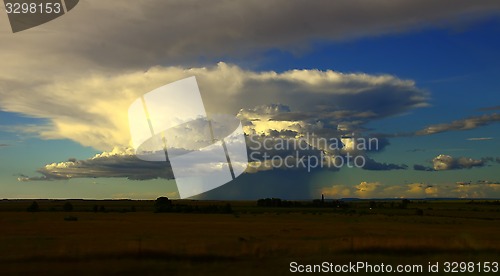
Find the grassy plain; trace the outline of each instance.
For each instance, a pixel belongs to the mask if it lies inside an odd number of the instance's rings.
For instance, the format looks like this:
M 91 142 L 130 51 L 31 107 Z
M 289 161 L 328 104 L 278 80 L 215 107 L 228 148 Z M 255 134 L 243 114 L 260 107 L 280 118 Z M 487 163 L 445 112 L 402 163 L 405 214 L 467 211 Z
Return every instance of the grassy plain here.
M 388 202 L 379 201 L 371 204 L 367 201 L 349 202 L 349 207 L 259 207 L 254 201 L 232 202 L 232 214 L 174 213 L 154 213 L 153 201 L 71 201 L 73 212 L 63 211 L 64 201 L 37 200 L 40 212 L 25 211 L 32 201 L 0 201 L 0 270 L 2 275 L 35 273 L 41 275 L 159 274 L 205 275 L 209 274 L 248 275 L 288 274 L 290 262 L 295 261 L 301 264 L 320 264 L 324 261 L 340 264 L 361 261 L 390 264 L 425 264 L 429 262 L 462 261 L 500 261 L 500 205 L 482 201 L 413 201 L 404 209 Z M 175 201 L 174 204 L 197 205 L 223 205 L 229 202 L 205 201 Z M 78 220 L 66 220 L 69 216 Z

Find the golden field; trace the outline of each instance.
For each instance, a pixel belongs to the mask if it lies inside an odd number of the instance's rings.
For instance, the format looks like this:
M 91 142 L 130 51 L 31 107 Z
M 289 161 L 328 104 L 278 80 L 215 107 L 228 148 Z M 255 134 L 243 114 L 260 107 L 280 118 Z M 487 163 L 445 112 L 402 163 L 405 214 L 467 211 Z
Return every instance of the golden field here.
M 406 209 L 394 208 L 383 202 L 370 210 L 368 202 L 352 202 L 349 208 L 339 209 L 328 207 L 258 207 L 255 202 L 231 202 L 232 214 L 174 213 L 153 213 L 153 201 L 71 201 L 75 209 L 69 213 L 61 210 L 65 201 L 39 201 L 41 211 L 27 213 L 26 208 L 32 201 L 0 201 L 0 269 L 2 275 L 34 273 L 39 275 L 98 274 L 179 274 L 192 275 L 225 274 L 252 275 L 257 274 L 288 274 L 290 262 L 295 261 L 304 264 L 316 264 L 325 261 L 343 264 L 350 262 L 365 261 L 375 263 L 410 264 L 426 264 L 430 261 L 500 261 L 500 205 L 463 201 L 432 201 L 412 202 Z M 213 202 L 185 201 L 186 205 L 223 204 L 227 202 Z M 106 212 L 92 212 L 94 205 L 106 206 Z M 65 220 L 69 216 L 78 220 Z

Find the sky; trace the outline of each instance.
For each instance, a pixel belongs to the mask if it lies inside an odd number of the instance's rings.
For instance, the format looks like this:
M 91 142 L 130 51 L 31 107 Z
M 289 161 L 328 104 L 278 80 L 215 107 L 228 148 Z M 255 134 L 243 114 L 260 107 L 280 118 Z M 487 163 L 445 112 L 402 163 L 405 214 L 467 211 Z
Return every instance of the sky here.
M 83 0 L 68 13 L 48 23 L 13 34 L 6 12 L 0 14 L 0 198 L 154 199 L 160 196 L 180 198 L 169 164 L 138 160 L 132 146 L 127 109 L 136 99 L 158 87 L 195 75 L 207 113 L 236 116 L 241 122 L 247 139 L 249 165 L 244 173 L 231 182 L 195 197 L 199 199 L 254 199 L 272 197 L 288 199 L 339 198 L 500 198 L 500 5 L 499 1 L 431 0 L 379 1 L 209 1 L 111 1 Z M 306 157 L 306 166 L 285 166 L 263 158 L 262 153 L 294 161 Z M 361 157 L 366 163 L 362 166 L 337 166 L 339 161 L 346 162 L 348 154 Z M 305 149 L 275 147 L 282 141 L 294 141 L 308 145 Z M 273 146 L 252 156 L 251 144 L 264 141 Z M 315 144 L 311 137 L 342 142 L 337 148 Z M 378 146 L 370 149 L 356 147 L 372 137 Z M 322 162 L 312 169 L 311 157 L 321 157 Z M 202 139 L 195 132 L 184 144 Z

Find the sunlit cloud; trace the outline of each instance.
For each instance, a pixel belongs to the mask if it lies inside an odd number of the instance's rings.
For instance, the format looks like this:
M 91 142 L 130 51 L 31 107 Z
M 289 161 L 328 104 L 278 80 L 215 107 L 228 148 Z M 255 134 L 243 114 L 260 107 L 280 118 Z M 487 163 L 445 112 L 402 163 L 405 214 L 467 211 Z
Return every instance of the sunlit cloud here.
M 492 140 L 495 138 L 491 137 L 477 137 L 473 138 L 467 138 L 467 140 L 472 141 L 485 141 Z
M 421 183 L 417 183 L 388 185 L 378 182 L 362 182 L 357 185 L 336 184 L 328 187 L 324 187 L 320 189 L 321 193 L 330 198 L 346 198 L 351 197 L 367 199 L 374 198 L 462 198 L 477 198 L 498 197 L 500 194 L 500 184 L 495 182 L 459 184 L 440 184 L 432 185 Z
M 441 154 L 432 159 L 432 166 L 430 167 L 418 164 L 413 166 L 414 170 L 425 171 L 442 171 L 447 170 L 466 169 L 470 169 L 474 167 L 481 167 L 485 166 L 489 162 L 495 162 L 496 159 L 492 157 L 486 157 L 479 159 L 475 159 L 467 157 L 453 157 L 449 155 Z
M 268 135 L 273 131 L 321 132 L 336 129 L 339 122 L 344 120 L 361 121 L 400 114 L 427 104 L 427 93 L 417 88 L 412 80 L 402 80 L 389 75 L 344 74 L 332 71 L 304 70 L 295 70 L 278 73 L 271 71 L 257 72 L 244 70 L 237 66 L 223 63 L 210 68 L 154 67 L 145 72 L 133 72 L 111 76 L 97 75 L 82 76 L 76 79 L 58 79 L 33 88 L 29 91 L 4 92 L 0 90 L 2 97 L 1 107 L 5 110 L 48 120 L 48 124 L 40 126 L 19 126 L 16 130 L 37 133 L 42 139 L 69 139 L 98 150 L 109 151 L 115 147 L 128 147 L 130 140 L 127 112 L 129 105 L 139 96 L 159 86 L 193 75 L 197 77 L 207 111 L 231 114 L 239 114 L 245 125 L 245 132 L 264 133 Z M 289 110 L 278 110 L 270 113 L 257 107 L 274 101 L 281 101 Z M 283 120 L 276 117 L 291 112 L 297 112 L 296 118 Z M 308 113 L 325 114 L 314 119 Z M 371 113 L 368 117 L 355 115 Z M 347 109 L 351 110 L 350 114 L 342 111 Z M 221 97 L 225 99 L 224 104 L 220 102 Z M 337 110 L 336 106 L 342 106 L 342 110 Z
M 18 176 L 18 181 L 24 182 L 27 181 L 39 181 L 62 180 L 66 180 L 74 178 L 107 178 L 114 177 L 127 178 L 133 180 L 144 180 L 160 178 L 169 179 L 173 179 L 172 171 L 166 162 L 149 162 L 138 159 L 135 155 L 133 149 L 128 148 L 126 149 L 116 148 L 112 151 L 98 154 L 91 158 L 84 160 L 79 160 L 72 158 L 66 161 L 62 162 L 48 164 L 37 170 L 42 176 L 29 177 L 25 175 Z
M 359 197 L 364 198 L 368 198 L 373 197 L 373 196 L 375 192 L 381 185 L 379 182 L 361 182 L 361 183 L 353 187 L 357 190 L 354 193 Z

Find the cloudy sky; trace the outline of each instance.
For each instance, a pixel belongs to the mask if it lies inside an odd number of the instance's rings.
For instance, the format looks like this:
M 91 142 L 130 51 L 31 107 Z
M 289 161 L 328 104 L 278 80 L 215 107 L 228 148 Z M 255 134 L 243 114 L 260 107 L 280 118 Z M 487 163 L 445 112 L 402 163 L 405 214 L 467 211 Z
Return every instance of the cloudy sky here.
M 272 149 L 266 151 L 274 156 L 298 155 L 345 159 L 348 152 L 363 157 L 366 162 L 362 168 L 324 166 L 311 170 L 301 167 L 290 168 L 270 162 L 251 160 L 251 166 L 236 180 L 197 197 L 213 199 L 251 199 L 269 197 L 296 199 L 319 198 L 323 192 L 328 198 L 461 197 L 500 197 L 500 3 L 495 0 L 316 1 L 163 1 L 112 1 L 82 0 L 75 8 L 63 16 L 40 26 L 13 34 L 4 9 L 0 14 L 0 198 L 118 198 L 151 199 L 164 195 L 174 198 L 179 196 L 168 163 L 143 161 L 134 156 L 129 128 L 128 108 L 137 98 L 158 87 L 191 76 L 196 76 L 208 114 L 230 114 L 240 119 L 247 137 L 257 137 L 247 145 L 268 139 L 305 142 L 308 149 Z M 344 138 L 343 146 L 333 150 L 303 138 L 312 134 L 327 139 Z M 379 146 L 374 149 L 356 149 L 347 137 L 376 138 Z

